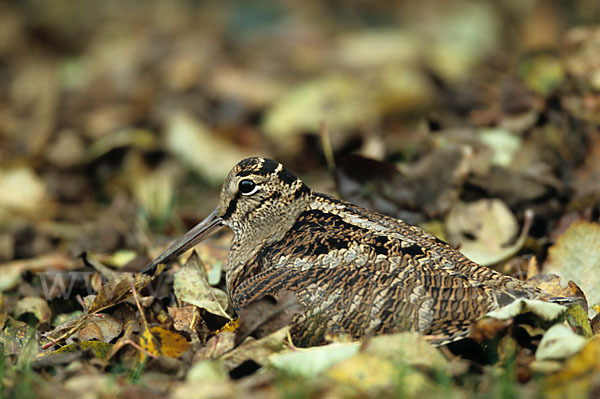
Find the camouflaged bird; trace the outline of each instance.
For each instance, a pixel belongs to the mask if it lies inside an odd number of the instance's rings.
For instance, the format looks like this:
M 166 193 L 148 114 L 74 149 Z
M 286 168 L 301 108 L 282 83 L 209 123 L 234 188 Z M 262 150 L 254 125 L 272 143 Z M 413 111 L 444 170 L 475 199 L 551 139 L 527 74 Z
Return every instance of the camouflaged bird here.
M 234 236 L 226 270 L 226 283 L 234 307 L 237 312 L 268 294 L 276 297 L 282 289 L 295 292 L 304 311 L 293 318 L 291 330 L 295 343 L 304 346 L 322 343 L 327 335 L 347 335 L 354 337 L 403 331 L 415 331 L 430 337 L 435 343 L 441 344 L 465 337 L 470 324 L 488 312 L 511 302 L 517 298 L 554 299 L 540 290 L 516 279 L 475 263 L 446 243 L 419 228 L 404 222 L 313 191 L 280 163 L 265 158 L 249 158 L 241 161 L 231 170 L 222 187 L 219 205 L 207 218 L 174 243 L 142 271 L 147 274 L 154 274 L 159 264 L 166 263 L 224 226 L 232 228 Z

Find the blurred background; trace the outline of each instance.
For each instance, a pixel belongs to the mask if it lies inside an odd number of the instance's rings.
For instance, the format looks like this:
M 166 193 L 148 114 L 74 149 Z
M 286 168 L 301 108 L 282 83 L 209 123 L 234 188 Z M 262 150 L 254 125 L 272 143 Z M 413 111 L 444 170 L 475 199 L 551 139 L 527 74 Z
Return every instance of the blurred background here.
M 217 205 L 219 187 L 230 168 L 244 157 L 258 155 L 275 158 L 302 177 L 310 186 L 419 225 L 461 247 L 472 259 L 493 265 L 521 251 L 544 257 L 546 249 L 574 219 L 597 220 L 600 194 L 600 24 L 600 3 L 596 0 L 564 1 L 529 0 L 509 1 L 229 1 L 136 1 L 14 0 L 0 3 L 0 262 L 58 252 L 74 255 L 86 249 L 108 254 L 127 248 L 129 268 L 140 268 L 157 246 L 194 224 Z M 534 211 L 530 230 L 523 226 L 526 208 Z

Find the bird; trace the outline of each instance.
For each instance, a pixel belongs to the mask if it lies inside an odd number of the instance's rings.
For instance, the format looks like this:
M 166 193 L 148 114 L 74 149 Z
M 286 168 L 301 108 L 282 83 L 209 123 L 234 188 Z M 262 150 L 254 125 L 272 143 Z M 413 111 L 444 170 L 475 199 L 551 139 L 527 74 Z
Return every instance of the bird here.
M 368 336 L 412 330 L 430 338 L 431 343 L 442 345 L 467 337 L 470 326 L 490 311 L 506 305 L 519 298 L 550 300 L 554 298 L 540 289 L 517 279 L 476 263 L 447 243 L 422 229 L 397 219 L 312 190 L 281 163 L 263 157 L 250 157 L 242 160 L 232 168 L 222 185 L 218 207 L 202 221 L 173 243 L 141 271 L 152 276 L 165 264 L 224 227 L 230 228 L 234 235 L 225 270 L 227 289 L 234 309 L 239 315 L 241 310 L 267 296 L 277 297 L 278 292 L 292 291 L 303 309 L 293 316 L 290 330 L 295 346 L 310 346 L 322 344 L 332 337 L 341 336 L 356 339 Z

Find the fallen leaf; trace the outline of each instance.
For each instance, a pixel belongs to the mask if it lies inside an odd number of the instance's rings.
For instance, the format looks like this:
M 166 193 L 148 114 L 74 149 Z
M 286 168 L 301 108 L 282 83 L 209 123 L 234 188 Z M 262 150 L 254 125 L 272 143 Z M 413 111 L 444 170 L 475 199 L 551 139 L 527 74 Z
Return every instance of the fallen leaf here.
M 40 342 L 43 349 L 66 340 L 81 329 L 89 319 L 91 316 L 83 313 L 74 318 L 70 318 L 53 330 L 42 335 Z
M 513 208 L 532 201 L 543 198 L 550 194 L 556 195 L 565 192 L 565 185 L 544 168 L 539 171 L 532 167 L 527 173 L 497 166 L 492 166 L 487 173 L 478 175 L 474 174 L 467 177 L 467 184 L 474 186 L 483 191 L 487 197 L 500 199 Z
M 186 378 L 187 381 L 218 381 L 225 382 L 228 380 L 228 376 L 227 371 L 224 366 L 222 362 L 218 360 L 202 360 L 193 365 L 188 372 Z
M 581 221 L 576 221 L 560 236 L 556 244 L 549 248 L 548 258 L 544 264 L 544 270 L 558 274 L 565 281 L 573 280 L 581 287 L 589 303 L 594 304 L 600 303 L 600 224 Z
M 565 78 L 565 73 L 563 61 L 554 55 L 548 54 L 537 54 L 524 58 L 518 67 L 518 73 L 528 87 L 532 90 L 543 95 L 547 95 L 561 85 Z
M 195 354 L 194 360 L 199 361 L 210 359 L 216 359 L 229 352 L 234 348 L 235 333 L 231 331 L 220 331 L 209 339 L 205 346 L 199 349 Z M 227 324 L 234 323 L 239 319 L 237 319 Z
M 362 344 L 361 351 L 370 354 L 375 355 L 382 359 L 388 359 L 394 363 L 401 362 L 413 366 L 425 367 L 438 369 L 448 366 L 448 362 L 437 348 L 430 343 L 420 334 L 413 332 L 402 332 L 402 333 L 383 335 L 372 337 Z
M 579 304 L 575 304 L 568 307 L 565 318 L 570 327 L 578 334 L 583 336 L 587 338 L 591 337 L 593 334 L 591 323 L 588 317 L 588 311 L 585 310 L 583 306 Z
M 222 359 L 227 369 L 230 370 L 238 366 L 244 362 L 250 360 L 263 365 L 267 362 L 270 355 L 280 352 L 286 347 L 285 343 L 289 333 L 289 326 L 287 326 L 263 338 L 256 340 L 252 340 L 248 339 L 243 343 L 234 349 L 222 355 Z M 223 347 L 233 344 L 234 333 L 223 333 L 215 338 L 218 338 L 225 334 L 229 336 L 225 341 L 229 344 Z
M 492 149 L 493 154 L 489 162 L 493 165 L 505 167 L 510 166 L 516 153 L 519 149 L 521 145 L 521 141 L 520 137 L 506 130 L 500 129 L 484 129 L 479 134 L 479 140 Z
M 418 59 L 418 43 L 415 36 L 404 30 L 398 29 L 364 29 L 366 30 L 352 31 L 341 35 L 337 40 L 334 58 L 339 62 L 351 67 L 373 68 L 390 63 L 397 63 L 416 62 Z
M 167 121 L 166 134 L 166 147 L 168 151 L 188 165 L 192 169 L 214 182 L 220 184 L 227 175 L 232 166 L 250 154 L 240 150 L 230 145 L 220 137 L 212 132 L 208 126 L 190 114 L 178 112 L 171 115 Z
M 80 342 L 85 341 L 95 340 L 108 343 L 121 334 L 123 327 L 122 322 L 108 314 L 96 314 L 97 317 L 91 318 L 78 332 L 78 338 Z
M 171 172 L 167 169 L 159 169 L 154 171 L 143 174 L 144 175 L 137 174 L 132 187 L 135 197 L 137 203 L 141 206 L 141 210 L 150 223 L 160 226 L 165 225 L 171 217 L 174 204 L 175 190 L 174 186 L 176 180 Z
M 563 359 L 570 357 L 580 351 L 585 346 L 586 342 L 585 338 L 575 333 L 568 327 L 561 324 L 557 324 L 548 329 L 542 338 L 535 354 L 536 360 Z
M 427 65 L 444 80 L 455 82 L 468 78 L 470 72 L 477 62 L 488 55 L 497 45 L 500 40 L 501 29 L 492 7 L 487 3 L 465 3 L 458 7 L 450 7 L 434 15 L 427 14 L 427 19 L 419 18 L 412 19 L 412 25 L 416 32 L 421 32 L 421 46 L 428 49 L 425 53 Z
M 84 155 L 83 162 L 90 162 L 117 148 L 130 146 L 141 149 L 150 150 L 157 147 L 157 142 L 155 134 L 149 130 L 141 129 L 122 129 L 101 137 L 97 140 L 89 147 Z
M 43 323 L 50 323 L 51 319 L 51 312 L 50 308 L 48 304 L 44 299 L 37 297 L 23 297 L 17 302 L 15 306 L 14 313 L 15 318 L 18 318 L 26 313 L 32 313 L 36 317 L 40 324 Z
M 133 338 L 133 333 L 139 331 L 139 326 L 137 320 L 128 320 L 123 328 L 123 333 L 121 337 L 113 344 L 110 352 L 105 359 L 106 363 L 120 350 L 124 347 L 128 345 L 136 344 L 137 341 Z
M 98 341 L 84 341 L 86 342 L 74 343 L 63 346 L 58 349 L 54 351 L 42 354 L 37 359 L 50 358 L 59 354 L 74 353 L 87 350 L 91 350 L 94 354 L 94 356 L 100 359 L 106 359 L 111 351 L 114 344 Z
M 175 274 L 173 286 L 176 297 L 183 301 L 203 309 L 208 312 L 225 318 L 231 321 L 231 317 L 225 310 L 228 306 L 229 299 L 225 293 L 218 289 L 210 286 L 207 280 L 207 274 L 195 251 L 190 257 L 184 266 L 179 269 Z
M 550 399 L 569 398 L 580 398 L 591 397 L 591 391 L 590 390 L 597 379 L 597 376 L 600 371 L 600 336 L 597 336 L 587 341 L 579 353 L 567 360 L 562 368 L 555 374 L 548 377 L 545 386 L 545 396 Z
M 87 314 L 94 314 L 127 300 L 131 295 L 131 284 L 133 284 L 136 290 L 139 291 L 148 285 L 152 278 L 151 277 L 140 273 L 134 274 L 125 272 L 120 274 L 115 278 L 108 281 L 104 284 L 98 292 L 92 304 L 87 310 Z
M 160 351 L 154 354 L 160 354 L 164 356 L 176 358 L 185 352 L 189 348 L 190 344 L 185 337 L 178 333 L 172 331 L 160 326 L 154 326 L 150 328 L 151 334 L 156 338 L 160 345 Z
M 236 398 L 247 397 L 245 393 L 238 384 L 228 383 L 224 383 L 221 381 L 205 381 L 191 382 L 177 385 L 169 396 L 174 399 L 187 399 L 200 396 L 210 398 Z
M 38 370 L 51 367 L 63 365 L 67 365 L 73 362 L 80 360 L 83 356 L 83 351 L 77 351 L 75 352 L 61 353 L 57 353 L 51 352 L 51 354 L 41 354 L 36 357 L 31 364 L 31 367 Z
M 4 222 L 9 220 L 16 215 L 30 216 L 34 216 L 43 210 L 47 210 L 48 201 L 45 184 L 43 180 L 35 174 L 33 169 L 23 167 L 14 169 L 6 170 L 0 169 L 0 220 Z
M 562 60 L 568 72 L 571 76 L 579 81 L 596 89 L 600 89 L 600 78 L 597 67 L 599 60 L 597 50 L 600 45 L 600 30 L 596 24 L 588 25 L 584 24 L 572 28 L 568 30 L 565 36 L 565 41 L 564 56 Z
M 4 292 L 12 289 L 18 284 L 21 279 L 21 275 L 27 271 L 33 271 L 40 272 L 40 275 L 44 275 L 43 271 L 54 269 L 63 270 L 71 270 L 79 267 L 78 263 L 72 258 L 62 253 L 55 253 L 40 256 L 35 258 L 11 261 L 10 262 L 0 263 L 0 269 L 3 271 L 0 274 L 0 292 Z M 42 280 L 43 287 L 47 287 L 44 283 L 45 280 Z
M 224 65 L 212 71 L 213 76 L 208 83 L 214 94 L 227 98 L 231 98 L 242 101 L 251 107 L 266 107 L 276 101 L 286 90 L 286 85 L 275 77 L 269 75 L 259 71 L 254 71 L 250 69 L 242 67 L 235 68 L 229 65 Z
M 448 231 L 450 242 L 460 247 L 460 251 L 473 261 L 483 265 L 493 265 L 516 254 L 525 242 L 531 221 L 531 215 L 527 217 L 521 233 L 515 242 L 511 244 L 518 231 L 518 225 L 515 217 L 508 207 L 499 199 L 483 199 L 470 203 L 458 203 L 451 210 L 446 219 L 446 227 Z
M 594 335 L 600 334 L 600 313 L 599 313 L 594 316 L 590 322 L 590 326 Z
M 161 351 L 160 342 L 153 335 L 149 326 L 144 322 L 142 332 L 139 337 L 139 346 L 143 351 L 139 351 L 139 361 L 142 365 L 146 361 L 148 356 L 158 357 L 161 356 Z
M 50 144 L 46 152 L 46 157 L 49 162 L 61 168 L 76 167 L 81 161 L 85 148 L 83 140 L 76 130 L 66 128 L 57 132 L 58 137 Z
M 120 269 L 133 260 L 138 256 L 137 252 L 127 249 L 123 249 L 116 251 L 108 257 L 104 262 L 109 265 Z
M 9 317 L 3 329 L 0 334 L 0 343 L 2 343 L 4 353 L 8 355 L 13 354 L 20 355 L 24 348 L 32 337 L 36 334 L 35 329 L 24 322 L 16 320 L 10 317 Z
M 69 378 L 64 381 L 64 388 L 79 398 L 92 398 L 96 397 L 111 398 L 122 397 L 125 390 L 125 387 L 119 384 L 114 383 L 114 376 L 106 374 L 102 375 L 96 374 L 78 374 Z
M 558 304 L 544 301 L 520 298 L 503 307 L 487 313 L 484 317 L 489 317 L 501 320 L 505 320 L 513 318 L 521 313 L 531 312 L 543 320 L 548 321 L 553 321 L 558 319 L 568 308 Z
M 287 290 L 283 290 L 278 293 L 276 298 L 268 296 L 264 297 L 257 301 L 251 303 L 239 312 L 240 325 L 236 332 L 236 345 L 240 343 L 247 337 L 254 333 L 259 338 L 263 337 L 285 326 L 290 324 L 294 316 L 302 312 L 303 308 L 294 292 Z
M 344 156 L 336 159 L 336 183 L 341 196 L 345 199 L 361 206 L 415 223 L 421 222 L 423 218 L 417 212 L 433 217 L 445 214 L 457 201 L 460 188 L 469 171 L 468 160 L 470 156 L 470 150 L 463 146 L 448 145 L 432 151 L 416 162 L 402 165 L 398 168 L 392 163 L 373 160 L 355 155 Z
M 320 121 L 326 120 L 331 131 L 342 131 L 362 125 L 373 119 L 376 111 L 375 103 L 368 100 L 363 86 L 353 76 L 338 73 L 319 77 L 309 81 L 303 82 L 287 91 L 278 101 L 271 105 L 266 114 L 262 125 L 265 132 L 271 138 L 281 140 L 287 137 L 290 143 L 289 136 L 302 131 L 317 132 Z
M 168 314 L 172 317 L 173 321 L 173 326 L 176 330 L 190 333 L 194 331 L 200 317 L 199 311 L 198 307 L 194 306 L 184 306 L 182 307 L 168 307 Z
M 397 379 L 398 372 L 401 367 L 393 365 L 390 361 L 371 354 L 359 353 L 334 363 L 327 370 L 326 376 L 330 379 L 332 383 L 337 384 L 346 388 L 350 388 L 364 394 L 370 393 L 371 395 L 380 392 L 389 387 L 391 383 Z M 412 395 L 419 390 L 411 388 L 402 393 Z M 426 377 L 421 374 L 420 388 L 422 388 L 426 381 Z M 406 375 L 402 375 L 401 379 L 404 387 L 407 388 L 405 381 Z M 313 378 L 321 373 L 309 376 Z M 413 369 L 413 373 L 418 374 Z
M 270 366 L 276 369 L 297 377 L 314 378 L 338 363 L 353 356 L 359 352 L 360 345 L 357 341 L 352 343 L 334 343 L 323 346 L 300 349 L 293 351 L 288 351 L 281 353 L 276 353 L 268 357 L 268 361 Z
M 584 293 L 572 280 L 567 283 L 566 287 L 561 284 L 561 279 L 558 275 L 550 273 L 533 275 L 527 279 L 527 283 L 535 286 L 550 294 L 558 297 L 573 298 L 581 298 L 581 304 L 587 312 L 587 301 Z

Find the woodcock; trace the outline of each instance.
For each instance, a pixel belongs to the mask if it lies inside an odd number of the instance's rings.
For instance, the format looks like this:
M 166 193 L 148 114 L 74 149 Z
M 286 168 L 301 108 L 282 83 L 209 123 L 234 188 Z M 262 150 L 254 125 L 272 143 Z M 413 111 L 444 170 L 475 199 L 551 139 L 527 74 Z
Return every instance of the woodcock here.
M 234 237 L 226 269 L 227 286 L 234 308 L 238 312 L 252 302 L 285 289 L 295 292 L 304 311 L 294 317 L 291 330 L 295 344 L 305 346 L 322 343 L 326 335 L 344 334 L 354 337 L 403 331 L 415 331 L 428 336 L 436 343 L 442 344 L 464 337 L 470 324 L 488 312 L 520 298 L 554 300 L 550 295 L 519 280 L 474 263 L 448 244 L 419 228 L 404 222 L 313 191 L 281 164 L 269 159 L 255 157 L 242 160 L 231 170 L 222 187 L 219 205 L 209 216 L 169 247 L 142 271 L 147 274 L 155 274 L 158 266 L 171 260 L 224 226 L 233 229 Z

